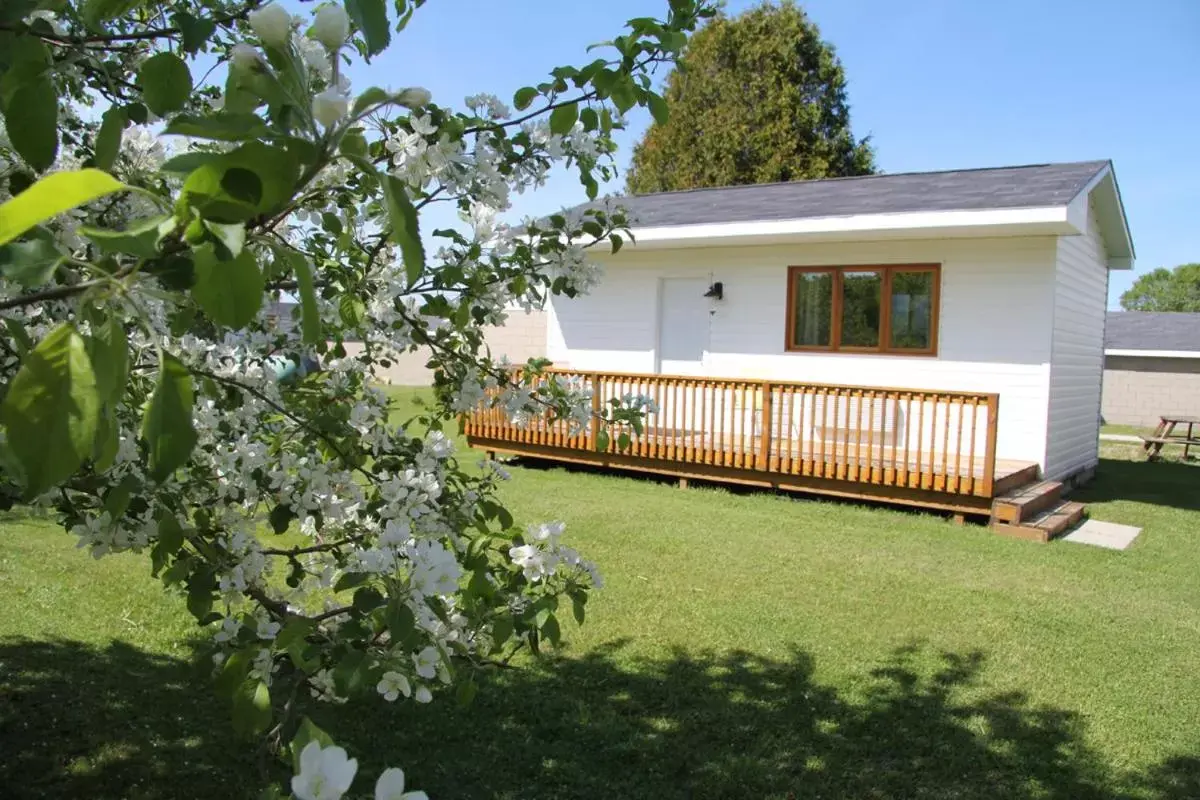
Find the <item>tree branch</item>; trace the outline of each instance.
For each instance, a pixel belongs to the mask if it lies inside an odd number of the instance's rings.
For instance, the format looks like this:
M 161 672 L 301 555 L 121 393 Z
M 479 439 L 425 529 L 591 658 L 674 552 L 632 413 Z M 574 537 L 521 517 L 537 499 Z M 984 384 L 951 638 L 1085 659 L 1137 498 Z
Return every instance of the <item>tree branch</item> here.
M 149 40 L 182 34 L 182 28 L 171 26 L 130 33 L 100 35 L 100 34 L 78 37 L 59 36 L 52 34 L 35 34 L 44 40 L 60 45 L 83 45 L 123 41 L 136 41 Z M 265 0 L 248 0 L 245 6 L 235 12 L 210 19 L 214 25 L 221 26 L 246 18 L 248 14 L 262 4 Z M 0 24 L 0 29 L 20 33 L 26 32 L 28 26 L 21 24 Z
M 338 541 L 304 547 L 300 547 L 288 549 L 264 548 L 260 552 L 266 555 L 294 557 L 303 554 L 319 552 L 335 549 L 342 546 L 362 541 L 364 537 L 360 535 L 347 537 Z

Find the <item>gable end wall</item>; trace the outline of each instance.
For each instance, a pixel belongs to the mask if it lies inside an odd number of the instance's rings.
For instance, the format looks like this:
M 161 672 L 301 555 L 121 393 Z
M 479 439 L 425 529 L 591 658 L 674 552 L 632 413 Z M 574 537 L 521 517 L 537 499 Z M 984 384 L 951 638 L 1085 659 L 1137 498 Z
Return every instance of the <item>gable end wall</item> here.
M 1057 479 L 1094 467 L 1098 462 L 1098 439 L 1101 414 L 1101 389 L 1103 378 L 1103 344 L 1108 285 L 1107 259 L 1094 208 L 1090 208 L 1086 234 L 1059 237 L 1057 246 L 1053 335 L 1051 353 L 1047 443 L 1046 478 Z

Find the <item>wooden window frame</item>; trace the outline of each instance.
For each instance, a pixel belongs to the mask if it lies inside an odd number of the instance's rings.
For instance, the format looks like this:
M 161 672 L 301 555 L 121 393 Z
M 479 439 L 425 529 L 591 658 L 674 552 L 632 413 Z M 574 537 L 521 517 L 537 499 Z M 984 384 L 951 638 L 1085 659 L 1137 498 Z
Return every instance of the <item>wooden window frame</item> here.
M 789 266 L 787 273 L 787 293 L 785 331 L 785 351 L 804 353 L 822 352 L 914 356 L 936 356 L 938 351 L 940 308 L 941 265 L 937 263 L 915 263 L 911 264 L 878 264 Z M 896 273 L 928 272 L 933 275 L 931 298 L 930 347 L 921 349 L 890 347 L 891 334 L 892 276 Z M 843 276 L 847 272 L 878 272 L 881 276 L 881 300 L 878 347 L 845 346 L 841 345 Z M 795 324 L 795 276 L 800 273 L 831 273 L 833 294 L 830 310 L 830 344 L 825 346 L 815 345 L 796 345 L 793 340 Z

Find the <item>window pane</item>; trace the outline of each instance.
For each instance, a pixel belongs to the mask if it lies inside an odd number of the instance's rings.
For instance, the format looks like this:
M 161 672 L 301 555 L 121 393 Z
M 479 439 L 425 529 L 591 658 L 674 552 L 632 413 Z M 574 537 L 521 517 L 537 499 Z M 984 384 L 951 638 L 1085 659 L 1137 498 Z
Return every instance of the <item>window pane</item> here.
M 931 337 L 932 331 L 934 273 L 930 271 L 912 272 L 896 272 L 892 276 L 890 322 L 890 348 L 927 350 L 932 347 Z
M 841 334 L 841 347 L 878 347 L 880 342 L 880 317 L 882 286 L 882 274 L 874 271 L 847 271 L 842 273 L 843 285 Z
M 797 271 L 794 275 L 794 313 L 792 343 L 796 347 L 829 346 L 831 341 L 832 299 L 833 276 L 831 272 L 815 272 Z

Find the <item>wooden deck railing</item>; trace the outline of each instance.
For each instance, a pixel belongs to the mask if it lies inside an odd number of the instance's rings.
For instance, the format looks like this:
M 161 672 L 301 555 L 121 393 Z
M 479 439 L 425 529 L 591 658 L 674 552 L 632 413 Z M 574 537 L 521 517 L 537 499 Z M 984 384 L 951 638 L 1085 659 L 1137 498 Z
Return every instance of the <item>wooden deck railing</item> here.
M 647 416 L 644 430 L 624 452 L 618 448 L 618 432 L 611 430 L 606 451 L 649 461 L 707 465 L 987 497 L 993 496 L 999 396 L 991 393 L 831 385 L 762 380 L 553 370 L 537 380 L 560 380 L 592 392 L 593 409 L 598 411 L 612 398 L 641 394 L 653 399 L 659 410 Z M 566 421 L 539 417 L 515 422 L 486 399 L 477 411 L 466 416 L 464 426 L 467 436 L 480 445 L 510 443 L 595 452 L 601 424 L 596 416 L 588 426 L 572 426 Z

